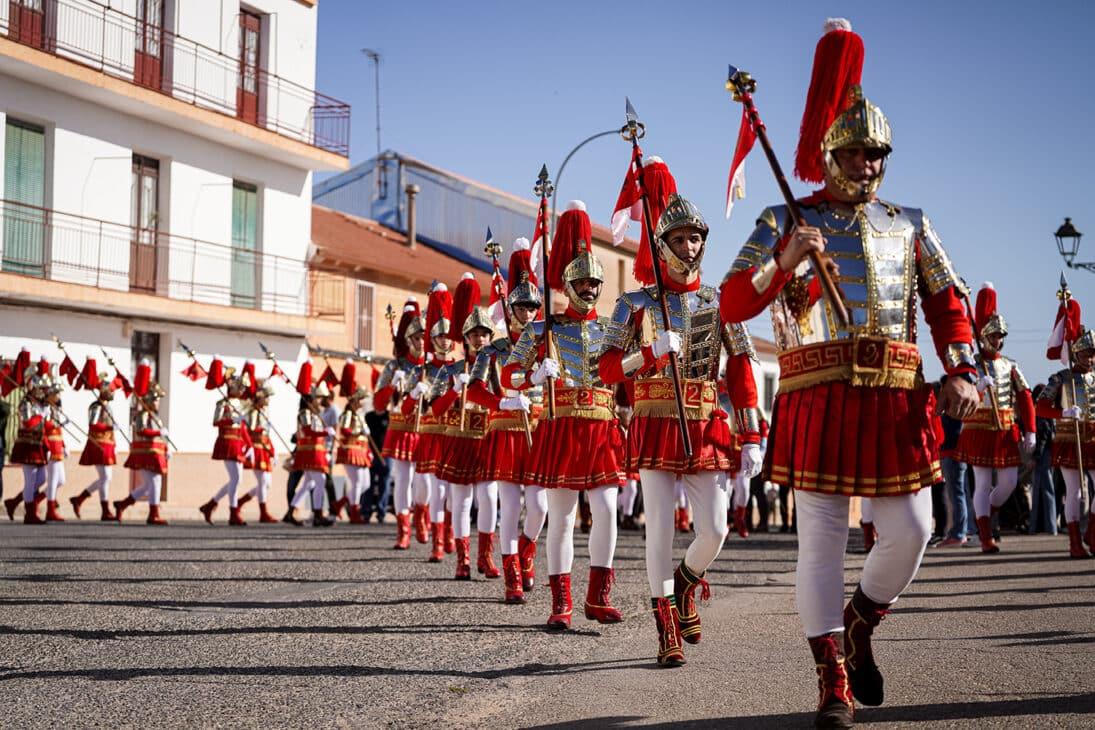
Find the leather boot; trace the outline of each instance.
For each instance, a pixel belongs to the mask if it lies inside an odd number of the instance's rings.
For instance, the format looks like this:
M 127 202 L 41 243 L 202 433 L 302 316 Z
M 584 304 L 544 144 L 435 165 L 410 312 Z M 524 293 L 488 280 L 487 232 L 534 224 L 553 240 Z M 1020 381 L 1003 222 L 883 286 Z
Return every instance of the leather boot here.
M 25 513 L 24 516 L 24 524 L 45 524 L 45 520 L 39 517 L 37 510 L 37 501 L 24 502 Z
M 393 546 L 393 549 L 400 550 L 405 550 L 409 548 L 411 530 L 410 523 L 411 515 L 406 513 L 396 514 L 397 538 L 396 542 Z
M 252 496 L 250 493 L 246 493 L 239 497 L 237 501 L 237 506 L 242 507 L 254 498 Z
M 854 702 L 849 685 L 843 654 L 841 633 L 837 632 L 808 639 L 815 662 L 818 677 L 819 697 L 817 713 L 815 719 L 815 728 L 852 728 L 854 721 Z
M 982 553 L 991 554 L 995 554 L 1000 552 L 1000 548 L 992 537 L 991 516 L 976 517 L 976 524 L 977 524 Z
M 690 528 L 690 523 L 687 508 L 677 508 L 675 511 L 675 528 L 678 532 L 687 533 Z
M 294 508 L 290 507 L 280 522 L 300 527 L 304 524 L 301 520 L 296 517 L 295 510 Z
M 478 532 L 478 545 L 477 568 L 478 572 L 489 579 L 497 579 L 501 574 L 493 560 L 494 538 L 496 533 L 490 532 L 486 533 Z
M 442 562 L 444 555 L 444 525 L 435 523 L 431 526 L 432 538 L 432 548 L 428 560 L 431 563 L 438 563 Z
M 101 513 L 100 521 L 106 522 L 109 521 L 117 521 L 117 515 L 112 512 L 111 513 L 109 501 L 105 500 L 100 501 Z
M 502 556 L 505 596 L 504 603 L 509 604 L 525 604 L 519 555 L 515 554 Z
M 877 532 L 874 526 L 873 522 L 868 522 L 860 521 L 860 524 L 863 536 L 864 548 L 864 553 L 869 554 L 875 545 L 877 538 Z
M 229 526 L 246 526 L 246 523 L 242 517 L 241 512 L 241 508 L 238 504 L 236 507 L 230 508 Z
M 471 580 L 470 561 L 470 537 L 455 538 L 456 564 L 454 578 L 457 580 Z
M 268 510 L 268 504 L 265 502 L 259 502 L 260 518 L 260 523 L 267 524 L 277 523 L 279 521 Z
M 1067 526 L 1069 538 L 1069 552 L 1070 558 L 1086 558 L 1090 557 L 1085 548 L 1081 538 L 1079 522 L 1068 522 Z
M 611 588 L 614 582 L 614 572 L 612 568 L 592 566 L 590 569 L 586 600 L 584 606 L 584 612 L 587 619 L 594 620 L 602 624 L 618 623 L 623 620 L 622 614 L 616 608 L 611 605 L 610 598 Z
M 871 638 L 874 630 L 888 613 L 888 605 L 874 602 L 864 594 L 861 587 L 857 586 L 856 590 L 845 608 L 843 617 L 845 628 L 843 646 L 849 683 L 854 696 L 862 705 L 877 706 L 882 704 L 884 697 L 882 676 L 873 657 Z
M 451 554 L 455 552 L 455 539 L 453 530 L 452 517 L 451 511 L 446 510 L 444 521 L 444 553 Z
M 362 516 L 360 504 L 353 504 L 348 506 L 347 510 L 348 514 L 348 520 L 350 524 L 366 524 L 367 520 Z
M 18 506 L 22 501 L 21 494 L 17 494 L 14 496 L 3 501 L 10 521 L 14 521 L 14 514 Z
M 633 515 L 623 515 L 619 529 L 627 531 L 635 531 L 639 530 L 639 526 Z
M 49 500 L 47 503 L 45 518 L 46 522 L 61 522 L 65 521 L 58 511 L 58 502 L 55 500 Z
M 117 521 L 121 522 L 123 518 L 123 512 L 135 503 L 131 496 L 128 496 L 122 500 L 113 502 Z
M 1085 540 L 1088 548 L 1095 555 L 1095 513 L 1089 513 Z
M 169 523 L 161 516 L 159 505 L 152 504 L 149 507 L 148 515 L 146 520 L 146 524 L 151 525 L 165 526 Z
M 652 611 L 654 615 L 658 636 L 657 664 L 661 667 L 669 668 L 678 667 L 686 663 L 683 648 L 678 611 L 673 596 L 651 599 Z
M 415 505 L 415 539 L 422 544 L 426 544 L 429 542 L 430 530 L 430 522 L 427 505 Z
M 335 519 L 325 516 L 322 510 L 313 509 L 313 518 L 312 527 L 329 527 L 334 525 Z
M 216 501 L 215 502 L 212 498 L 198 508 L 202 514 L 205 522 L 211 525 L 214 524 L 212 517 L 218 505 Z
M 333 519 L 342 519 L 342 510 L 348 506 L 348 499 L 344 496 L 342 496 L 333 503 L 330 508 L 330 514 Z
M 530 539 L 522 532 L 518 540 L 518 555 L 520 563 L 522 578 L 522 587 L 525 592 L 533 590 L 535 583 L 535 565 L 536 543 Z
M 548 629 L 563 630 L 570 628 L 572 609 L 570 574 L 549 575 L 549 581 L 552 597 L 552 612 L 547 621 Z
M 44 491 L 37 491 L 34 498 L 34 503 L 36 509 L 46 498 Z
M 710 588 L 708 583 L 704 578 L 704 573 L 697 575 L 690 570 L 683 559 L 674 572 L 674 609 L 678 615 L 680 636 L 685 641 L 691 644 L 698 644 L 701 639 L 701 623 L 696 603 L 695 592 L 698 586 L 701 593 L 700 598 L 703 602 L 710 600 Z
M 90 492 L 84 490 L 79 494 L 69 499 L 70 504 L 77 518 L 79 520 L 81 516 L 80 511 L 83 504 L 90 496 Z
M 734 513 L 734 522 L 735 528 L 739 536 L 743 538 L 748 538 L 749 534 L 746 511 L 747 513 L 747 508 L 743 506 L 741 507 L 736 507 Z

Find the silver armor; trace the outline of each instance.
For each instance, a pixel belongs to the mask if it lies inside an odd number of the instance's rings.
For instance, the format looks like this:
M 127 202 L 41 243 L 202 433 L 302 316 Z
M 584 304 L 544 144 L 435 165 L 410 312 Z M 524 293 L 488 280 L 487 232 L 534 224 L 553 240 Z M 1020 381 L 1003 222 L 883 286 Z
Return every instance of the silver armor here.
M 1012 409 L 1017 407 L 1017 394 L 1025 390 L 1029 390 L 1029 385 L 1015 362 L 1004 356 L 1000 356 L 994 359 L 983 360 L 979 354 L 976 358 L 978 379 L 986 375 L 993 379 L 992 389 L 995 394 L 998 408 L 1005 409 Z M 982 394 L 979 408 L 992 408 L 990 392 L 987 388 Z
M 1095 372 L 1079 373 L 1066 369 L 1051 375 L 1046 385 L 1039 394 L 1039 400 L 1044 400 L 1059 405 L 1063 410 L 1076 404 L 1081 409 L 1079 420 L 1089 424 L 1095 423 Z M 1058 419 L 1056 423 L 1058 436 L 1073 433 L 1073 419 Z

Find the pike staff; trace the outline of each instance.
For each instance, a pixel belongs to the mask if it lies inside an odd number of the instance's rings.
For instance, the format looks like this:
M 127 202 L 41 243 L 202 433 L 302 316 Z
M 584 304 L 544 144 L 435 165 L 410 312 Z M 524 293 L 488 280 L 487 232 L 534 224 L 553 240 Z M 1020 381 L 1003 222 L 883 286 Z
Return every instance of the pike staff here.
M 544 324 L 543 339 L 545 350 L 545 358 L 555 359 L 552 336 L 552 326 L 553 320 L 551 304 L 551 291 L 547 278 L 550 234 L 547 201 L 554 192 L 554 186 L 548 175 L 547 164 L 543 164 L 533 191 L 540 199 L 537 231 L 541 236 L 541 265 L 543 292 L 543 308 Z M 547 417 L 552 420 L 555 416 L 555 397 L 554 378 L 546 378 L 545 383 L 545 401 Z
M 1073 419 L 1074 432 L 1076 440 L 1077 462 L 1078 470 L 1081 477 L 1081 483 L 1083 483 L 1085 474 L 1083 462 L 1080 423 L 1080 418 Z M 1067 311 L 1068 303 L 1072 296 L 1062 272 L 1060 279 L 1060 288 L 1057 293 L 1058 298 Z M 1066 340 L 1064 344 L 1064 350 L 1067 354 L 1067 364 L 1071 375 L 1073 365 L 1071 343 Z M 1074 377 L 1070 377 L 1072 405 L 1077 405 L 1075 379 Z M 1087 427 L 1085 422 L 1085 432 Z
M 484 250 L 492 259 L 493 269 L 492 286 L 500 304 L 506 328 L 508 334 L 512 315 L 502 285 L 499 258 L 502 251 L 502 245 L 492 239 L 487 242 Z M 521 410 L 520 416 L 527 445 L 530 449 L 532 445 L 532 437 L 531 428 L 527 411 Z M 502 392 L 501 385 L 500 368 L 497 359 L 495 359 L 493 375 L 498 385 L 500 395 Z M 542 173 L 546 175 L 546 166 Z

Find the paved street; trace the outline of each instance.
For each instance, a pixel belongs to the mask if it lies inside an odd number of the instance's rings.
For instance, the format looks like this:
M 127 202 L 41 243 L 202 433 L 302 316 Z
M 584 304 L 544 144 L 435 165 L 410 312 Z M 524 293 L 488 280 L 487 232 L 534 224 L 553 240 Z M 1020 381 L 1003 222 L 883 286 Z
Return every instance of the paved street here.
M 575 613 L 574 630 L 562 635 L 543 632 L 550 596 L 541 584 L 526 607 L 503 606 L 500 581 L 453 582 L 451 558 L 441 566 L 427 564 L 425 546 L 392 552 L 393 526 L 321 529 L 253 526 L 238 530 L 186 522 L 163 528 L 72 523 L 34 528 L 0 523 L 0 691 L 7 701 L 0 727 L 362 726 L 401 727 L 618 727 L 634 725 L 712 727 L 808 727 L 812 722 L 816 683 L 806 643 L 800 638 L 793 597 L 794 536 L 773 535 L 733 538 L 710 575 L 714 600 L 704 610 L 704 642 L 688 649 L 688 666 L 670 672 L 653 667 L 654 627 L 648 612 L 641 536 L 621 533 L 616 600 L 627 614 L 624 624 L 602 628 Z M 887 704 L 856 715 L 863 726 L 1095 727 L 1095 561 L 1067 561 L 1064 537 L 1007 538 L 1002 555 L 984 559 L 976 549 L 931 551 L 919 579 L 882 626 L 876 652 L 887 677 Z M 577 609 L 585 588 L 584 560 L 575 570 Z M 850 559 L 849 586 L 863 557 Z

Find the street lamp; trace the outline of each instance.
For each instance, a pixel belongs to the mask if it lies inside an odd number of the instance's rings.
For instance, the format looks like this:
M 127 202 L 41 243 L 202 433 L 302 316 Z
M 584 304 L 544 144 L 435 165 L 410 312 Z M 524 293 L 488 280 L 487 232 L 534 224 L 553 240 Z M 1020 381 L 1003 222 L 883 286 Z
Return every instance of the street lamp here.
M 1060 254 L 1069 268 L 1083 268 L 1095 272 L 1095 262 L 1087 262 L 1075 263 L 1074 260 L 1077 255 L 1082 236 L 1072 223 L 1071 218 L 1066 217 L 1064 222 L 1057 230 L 1054 235 L 1057 245 Z

